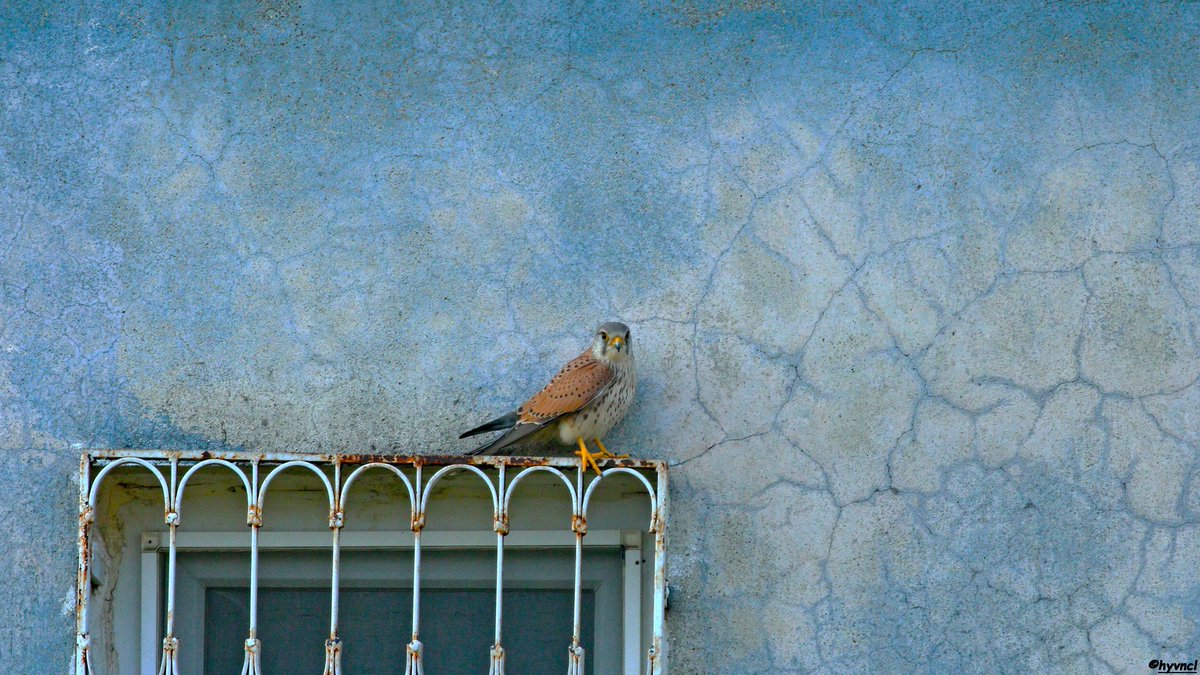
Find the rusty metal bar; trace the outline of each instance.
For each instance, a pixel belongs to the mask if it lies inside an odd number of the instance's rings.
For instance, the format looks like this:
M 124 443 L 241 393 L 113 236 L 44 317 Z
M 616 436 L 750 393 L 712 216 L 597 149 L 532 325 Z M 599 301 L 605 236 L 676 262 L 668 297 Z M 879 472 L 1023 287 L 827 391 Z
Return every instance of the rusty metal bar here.
M 664 462 L 657 467 L 657 487 L 658 503 L 651 527 L 655 537 L 655 567 L 653 600 L 654 598 L 654 610 L 652 634 L 652 643 L 648 653 L 647 671 L 649 675 L 661 675 L 667 673 L 668 648 L 665 633 L 665 615 L 668 590 L 666 560 L 666 527 L 668 512 L 669 490 L 667 468 Z
M 199 461 L 209 459 L 222 459 L 233 462 L 247 462 L 255 460 L 268 463 L 281 463 L 291 461 L 300 461 L 332 464 L 336 459 L 345 464 L 363 465 L 371 462 L 407 466 L 428 466 L 469 465 L 483 468 L 544 466 L 573 470 L 578 468 L 579 460 L 573 456 L 549 457 L 470 455 L 414 455 L 379 453 L 338 453 L 260 452 L 179 451 L 155 449 L 94 449 L 86 452 L 94 465 L 106 465 L 111 459 L 136 458 L 151 462 L 159 461 L 165 466 L 173 456 L 182 462 Z M 611 458 L 603 461 L 603 466 L 653 470 L 665 465 L 664 461 L 633 458 Z
M 342 642 L 338 634 L 341 536 L 350 488 L 361 473 L 370 468 L 385 468 L 402 480 L 410 500 L 410 528 L 413 534 L 413 578 L 412 637 L 407 647 L 405 675 L 423 675 L 423 646 L 420 640 L 421 538 L 433 489 L 441 478 L 458 471 L 476 474 L 487 487 L 493 502 L 493 527 L 496 537 L 495 620 L 490 675 L 504 675 L 505 653 L 502 640 L 504 547 L 509 528 L 509 507 L 513 493 L 526 476 L 539 472 L 553 473 L 566 488 L 571 502 L 571 529 L 575 536 L 572 637 L 568 650 L 568 673 L 583 675 L 586 654 L 582 632 L 582 604 L 583 538 L 587 533 L 587 512 L 594 492 L 605 479 L 617 473 L 629 474 L 642 484 L 650 499 L 650 530 L 655 536 L 655 569 L 653 591 L 653 626 L 645 670 L 652 675 L 666 673 L 667 647 L 665 635 L 666 573 L 667 469 L 662 460 L 605 460 L 603 472 L 590 481 L 577 458 L 382 455 L 378 454 L 220 453 L 197 451 L 131 450 L 94 450 L 81 456 L 79 496 L 79 553 L 77 587 L 75 675 L 92 675 L 88 608 L 91 592 L 91 540 L 97 497 L 104 477 L 119 466 L 135 465 L 150 471 L 162 488 L 165 524 L 168 530 L 165 636 L 159 675 L 178 675 L 179 643 L 175 635 L 176 530 L 180 526 L 183 492 L 193 474 L 207 465 L 221 465 L 233 471 L 246 489 L 247 523 L 250 529 L 250 620 L 241 675 L 261 675 L 261 644 L 257 638 L 259 537 L 267 489 L 281 472 L 299 466 L 315 473 L 328 495 L 331 559 L 330 632 L 326 642 L 325 675 L 341 675 Z M 424 477 L 425 466 L 438 467 L 426 483 Z M 343 482 L 342 465 L 356 465 Z M 260 467 L 264 462 L 272 466 L 260 482 Z M 649 470 L 656 471 L 655 485 L 642 473 Z M 412 482 L 400 467 L 413 468 L 415 478 Z M 518 470 L 509 481 L 507 471 Z
M 91 594 L 90 549 L 90 527 L 94 513 L 90 505 L 90 472 L 92 461 L 85 453 L 80 459 L 79 474 L 79 499 L 78 532 L 79 546 L 76 597 L 76 622 L 75 675 L 91 675 L 92 671 L 90 658 L 91 646 L 88 624 L 88 606 Z

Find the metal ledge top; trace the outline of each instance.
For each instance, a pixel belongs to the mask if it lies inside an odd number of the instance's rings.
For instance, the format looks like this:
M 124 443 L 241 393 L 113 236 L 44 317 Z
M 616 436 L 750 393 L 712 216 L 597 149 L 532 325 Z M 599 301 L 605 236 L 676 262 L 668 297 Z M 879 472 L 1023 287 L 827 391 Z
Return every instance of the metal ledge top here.
M 94 464 L 101 465 L 123 458 L 139 458 L 147 461 L 166 463 L 173 459 L 183 462 L 217 459 L 232 461 L 286 462 L 295 460 L 350 464 L 382 463 L 414 466 L 428 466 L 469 465 L 483 467 L 522 467 L 543 466 L 561 468 L 578 468 L 581 460 L 573 456 L 557 456 L 547 457 L 419 454 L 413 455 L 378 453 L 336 453 L 260 451 L 208 451 L 140 449 L 89 449 L 85 454 Z M 667 470 L 667 461 L 659 459 L 627 458 L 596 460 L 602 468 L 625 468 L 663 471 Z

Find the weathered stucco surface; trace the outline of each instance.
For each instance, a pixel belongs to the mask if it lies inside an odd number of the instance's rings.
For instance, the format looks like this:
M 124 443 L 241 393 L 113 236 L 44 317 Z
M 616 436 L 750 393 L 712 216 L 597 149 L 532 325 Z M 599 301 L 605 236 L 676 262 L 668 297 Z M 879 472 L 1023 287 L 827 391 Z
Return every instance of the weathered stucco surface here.
M 610 445 L 674 461 L 670 635 L 676 673 L 1141 670 L 1151 658 L 1200 658 L 1200 4 L 1190 2 L 828 4 L 719 2 L 434 4 L 196 3 L 0 2 L 0 546 L 0 672 L 67 668 L 72 647 L 76 455 L 81 447 L 466 450 L 456 432 L 529 394 L 607 318 L 633 326 L 642 383 L 637 407 Z

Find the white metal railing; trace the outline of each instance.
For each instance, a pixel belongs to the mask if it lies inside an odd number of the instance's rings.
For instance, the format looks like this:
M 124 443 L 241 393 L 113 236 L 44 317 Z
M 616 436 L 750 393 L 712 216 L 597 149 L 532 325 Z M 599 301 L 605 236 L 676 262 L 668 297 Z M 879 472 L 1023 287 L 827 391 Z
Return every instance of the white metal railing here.
M 409 528 L 413 537 L 413 580 L 412 635 L 407 647 L 405 675 L 424 675 L 422 659 L 424 647 L 420 640 L 421 538 L 432 488 L 445 476 L 458 470 L 476 474 L 486 485 L 493 508 L 492 528 L 496 537 L 495 620 L 489 675 L 505 674 L 505 652 L 502 639 L 504 542 L 509 532 L 509 507 L 515 488 L 526 477 L 539 471 L 554 475 L 564 484 L 572 506 L 570 528 L 575 537 L 572 638 L 567 650 L 568 675 L 584 675 L 585 652 L 581 634 L 581 583 L 583 539 L 587 533 L 587 510 L 597 486 L 612 474 L 628 474 L 640 481 L 651 499 L 649 530 L 655 537 L 652 633 L 644 671 L 650 675 L 661 675 L 667 671 L 667 648 L 665 636 L 666 578 L 667 467 L 661 460 L 607 459 L 600 475 L 590 476 L 576 458 L 442 456 L 318 455 L 291 453 L 223 453 L 139 450 L 93 450 L 81 456 L 79 495 L 79 550 L 76 607 L 77 643 L 75 661 L 75 675 L 92 675 L 88 613 L 91 591 L 91 540 L 97 496 L 104 478 L 118 466 L 141 466 L 154 477 L 162 492 L 168 545 L 165 632 L 158 675 L 179 675 L 178 653 L 182 646 L 175 635 L 176 531 L 181 523 L 181 504 L 185 488 L 196 471 L 207 466 L 222 466 L 236 474 L 245 491 L 250 538 L 249 624 L 241 675 L 262 675 L 261 644 L 257 637 L 258 552 L 267 489 L 280 473 L 296 467 L 313 472 L 327 491 L 331 537 L 331 588 L 329 636 L 325 644 L 324 675 L 341 675 L 342 642 L 338 635 L 339 572 L 342 530 L 351 487 L 364 472 L 374 469 L 390 472 L 404 485 L 410 504 Z M 423 478 L 427 469 L 435 469 L 427 481 Z M 653 471 L 654 483 L 644 475 Z

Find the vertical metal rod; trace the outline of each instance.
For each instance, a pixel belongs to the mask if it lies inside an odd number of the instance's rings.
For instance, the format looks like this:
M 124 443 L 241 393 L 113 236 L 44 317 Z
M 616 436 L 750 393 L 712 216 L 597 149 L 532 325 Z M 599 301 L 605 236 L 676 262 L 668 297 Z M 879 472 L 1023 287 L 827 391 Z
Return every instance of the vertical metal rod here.
M 421 579 L 421 530 L 414 531 L 414 553 L 413 576 L 412 639 L 415 641 L 419 639 L 420 601 Z
M 257 626 L 258 565 L 258 536 L 262 518 L 261 511 L 257 510 L 258 497 L 259 463 L 256 459 L 252 465 L 252 475 L 254 490 L 254 508 L 256 513 L 252 514 L 251 530 L 250 589 L 250 619 L 249 634 L 251 638 L 256 638 Z
M 177 524 L 169 524 L 168 566 L 167 571 L 168 577 L 167 600 L 166 631 L 163 641 L 162 665 L 159 672 L 165 675 L 174 675 L 176 671 L 178 641 L 174 634 L 174 607 L 176 564 L 176 534 Z
M 83 453 L 80 458 L 79 475 L 79 547 L 76 595 L 76 638 L 75 671 L 77 675 L 90 675 L 90 636 L 88 630 L 88 607 L 91 591 L 90 554 L 90 526 L 92 519 L 92 510 L 89 503 L 91 458 L 87 453 Z
M 250 573 L 249 624 L 248 635 L 245 645 L 245 657 L 242 675 L 260 675 L 261 646 L 257 639 L 257 622 L 259 530 L 262 524 L 262 512 L 259 506 L 259 459 L 255 458 L 252 462 L 251 497 L 247 515 L 247 523 L 251 527 L 250 546 Z
M 337 636 L 339 604 L 340 533 L 343 521 L 343 515 L 341 509 L 341 502 L 340 461 L 335 461 L 334 468 L 335 475 L 334 480 L 335 493 L 334 510 L 330 515 L 330 527 L 332 531 L 332 554 L 330 638 L 334 640 Z
M 167 571 L 168 576 L 167 597 L 166 634 L 169 638 L 174 635 L 175 583 L 176 579 L 176 530 L 179 523 L 178 505 L 176 492 L 177 484 L 177 478 L 178 458 L 173 457 L 171 461 L 171 503 L 167 508 L 166 520 L 169 528 L 168 562 Z
M 331 608 L 329 637 L 326 642 L 326 650 L 325 675 L 341 675 L 341 641 L 338 635 L 340 560 L 340 532 L 345 519 L 341 503 L 341 491 L 340 458 L 334 458 L 333 505 L 329 517 L 329 524 L 332 534 L 331 589 Z
M 577 645 L 581 644 L 581 577 L 582 555 L 582 540 L 586 532 L 586 523 L 585 516 L 582 510 L 582 500 L 584 493 L 584 481 L 586 466 L 581 460 L 577 475 L 577 502 L 573 507 L 576 513 L 572 528 L 576 535 L 576 544 L 574 594 L 574 638 Z
M 581 578 L 582 544 L 583 534 L 576 531 L 574 577 L 574 597 L 573 620 L 573 642 L 577 645 L 581 644 Z
M 491 651 L 491 662 L 489 675 L 504 675 L 505 669 L 505 654 L 502 643 L 502 602 L 504 546 L 505 537 L 509 530 L 509 523 L 505 495 L 505 464 L 500 464 L 498 472 L 498 487 L 495 506 L 494 519 L 494 529 L 497 535 L 496 546 L 496 580 L 494 630 L 494 641 Z
M 504 543 L 508 528 L 508 515 L 502 497 L 497 504 L 497 514 L 495 526 L 497 538 L 496 592 L 495 597 L 495 628 L 494 643 L 499 646 L 502 642 L 502 598 Z M 499 469 L 499 487 L 498 494 L 503 496 L 505 487 L 505 468 L 502 464 Z
M 256 638 L 257 629 L 257 601 L 258 579 L 258 543 L 259 525 L 252 525 L 251 529 L 250 592 L 250 614 L 249 637 Z
M 575 500 L 572 506 L 572 529 L 575 534 L 575 558 L 573 596 L 573 630 L 572 643 L 569 648 L 568 675 L 583 675 L 585 651 L 581 643 L 581 591 L 582 541 L 587 529 L 586 518 L 582 510 L 584 474 L 586 467 L 581 457 L 576 480 L 577 487 Z
M 331 600 L 330 638 L 336 637 L 337 633 L 339 593 L 338 594 L 339 582 L 339 568 L 340 546 L 339 542 L 340 528 L 333 528 L 333 542 L 332 546 L 333 552 L 333 556 L 331 580 L 332 587 Z
M 419 638 L 421 567 L 421 534 L 423 529 L 424 513 L 419 511 L 420 506 L 413 519 L 412 527 L 414 534 L 413 588 L 412 629 L 412 640 L 416 642 Z M 418 490 L 422 490 L 421 479 L 421 467 L 418 465 L 416 478 Z
M 416 464 L 416 486 L 411 518 L 411 528 L 414 534 L 413 583 L 412 639 L 407 648 L 405 675 L 423 675 L 423 646 L 419 640 L 420 596 L 421 552 L 421 533 L 425 524 L 425 514 L 421 506 L 424 502 L 422 479 L 422 464 Z
M 502 590 L 503 582 L 504 534 L 497 533 L 497 554 L 496 577 L 495 610 L 494 644 L 498 645 L 502 644 Z
M 654 518 L 655 550 L 654 598 L 653 634 L 649 657 L 649 667 L 650 675 L 656 675 L 667 672 L 668 647 L 665 634 L 665 614 L 668 589 L 666 577 L 666 523 L 668 510 L 669 494 L 667 470 L 664 463 L 657 467 L 657 498 L 658 510 Z

